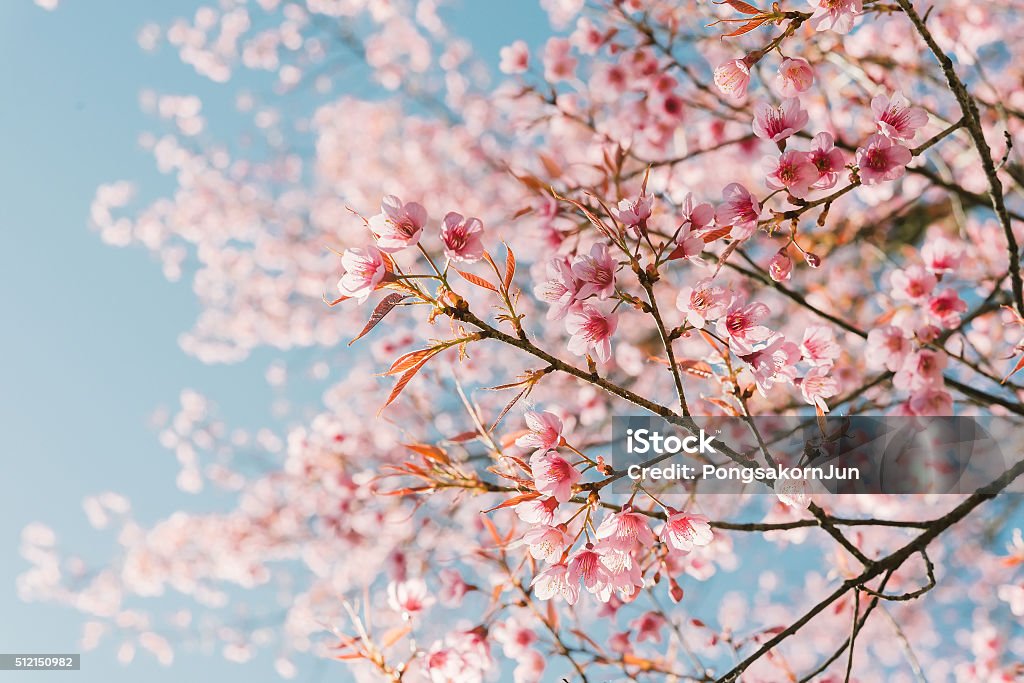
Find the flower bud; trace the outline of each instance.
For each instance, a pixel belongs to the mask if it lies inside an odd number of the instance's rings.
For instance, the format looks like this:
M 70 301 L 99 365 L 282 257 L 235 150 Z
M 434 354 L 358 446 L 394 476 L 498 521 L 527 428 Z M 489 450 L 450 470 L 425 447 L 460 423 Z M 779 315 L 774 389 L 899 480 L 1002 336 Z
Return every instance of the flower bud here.
M 808 252 L 804 252 L 804 257 L 807 264 L 811 267 L 816 268 L 820 267 L 821 263 L 821 259 L 816 255 L 812 253 Z
M 786 248 L 783 248 L 773 256 L 768 267 L 770 277 L 776 282 L 782 282 L 790 279 L 793 267 L 793 263 L 787 252 Z

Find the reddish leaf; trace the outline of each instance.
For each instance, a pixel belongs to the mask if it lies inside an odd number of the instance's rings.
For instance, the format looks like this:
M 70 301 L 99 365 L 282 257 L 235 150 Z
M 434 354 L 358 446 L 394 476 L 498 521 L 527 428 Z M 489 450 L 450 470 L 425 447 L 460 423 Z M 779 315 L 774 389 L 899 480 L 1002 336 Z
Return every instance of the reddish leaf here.
M 406 371 L 437 352 L 434 347 L 412 351 L 402 355 L 395 361 L 385 375 L 392 375 Z
M 700 236 L 706 244 L 714 241 L 718 239 L 729 235 L 731 231 L 732 227 L 731 225 L 722 227 L 704 233 Z
M 327 298 L 326 294 L 323 295 L 323 300 L 328 306 L 332 307 L 338 304 L 351 298 L 347 296 L 342 296 L 332 301 Z
M 745 34 L 758 28 L 765 23 L 766 19 L 752 19 L 737 29 L 731 32 L 723 34 L 722 37 L 733 37 Z
M 386 632 L 381 638 L 381 648 L 385 649 L 393 645 L 412 630 L 411 624 L 404 626 L 396 627 Z
M 525 386 L 503 409 L 491 425 L 490 430 L 494 431 L 495 428 L 520 399 L 527 395 L 532 391 L 534 384 L 530 383 Z
M 480 287 L 497 293 L 498 289 L 493 284 L 482 278 L 471 273 L 464 272 L 460 270 L 455 269 L 460 276 L 467 281 Z
M 428 460 L 449 464 L 450 461 L 445 451 L 437 446 L 429 444 L 402 444 L 407 448 L 412 451 L 421 455 Z
M 754 15 L 764 13 L 764 11 L 741 0 L 715 0 L 714 4 L 727 4 L 734 9 L 745 14 Z
M 558 197 L 578 208 L 591 223 L 593 225 L 608 238 L 614 240 L 614 237 L 609 227 L 598 217 L 583 204 L 576 200 L 568 198 Z
M 684 360 L 686 359 L 677 362 L 678 367 L 683 371 L 694 376 L 706 379 L 713 377 L 714 373 L 712 367 L 704 361 L 696 360 Z
M 516 270 L 516 258 L 511 248 L 506 243 L 505 245 L 507 254 L 506 257 L 506 265 L 504 281 L 504 287 L 506 291 L 509 289 Z
M 356 341 L 364 336 L 374 328 L 391 311 L 402 301 L 408 297 L 408 295 L 393 293 L 388 295 L 378 303 L 369 320 L 361 332 L 349 342 L 350 347 Z
M 383 406 L 379 409 L 378 414 L 382 411 L 395 400 L 396 400 L 411 380 L 433 355 L 431 354 L 405 372 L 397 381 Z
M 491 508 L 483 511 L 485 514 L 496 510 L 514 506 L 522 502 L 532 500 L 542 495 L 538 492 L 531 492 L 515 496 L 514 496 Z

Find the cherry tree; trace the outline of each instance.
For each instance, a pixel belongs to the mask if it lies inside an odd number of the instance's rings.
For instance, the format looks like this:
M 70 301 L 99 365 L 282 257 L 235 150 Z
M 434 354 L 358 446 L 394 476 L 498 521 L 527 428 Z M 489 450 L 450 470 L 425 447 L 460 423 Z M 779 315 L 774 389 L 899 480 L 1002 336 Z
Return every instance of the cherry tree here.
M 141 139 L 176 190 L 146 205 L 127 180 L 99 188 L 90 217 L 102 240 L 150 249 L 170 279 L 189 278 L 202 310 L 182 349 L 210 363 L 239 361 L 259 347 L 276 348 L 318 379 L 331 378 L 321 404 L 286 427 L 249 433 L 225 425 L 207 398 L 187 390 L 159 436 L 182 464 L 177 484 L 188 491 L 210 484 L 235 493 L 237 505 L 221 515 L 178 511 L 152 526 L 138 524 L 125 497 L 105 493 L 85 502 L 90 522 L 115 531 L 119 552 L 99 567 L 76 560 L 43 523 L 24 530 L 22 597 L 63 603 L 85 615 L 83 648 L 112 638 L 126 661 L 140 648 L 169 664 L 176 648 L 198 637 L 238 662 L 269 650 L 285 678 L 309 655 L 337 660 L 338 676 L 362 681 L 611 680 L 748 681 L 1012 681 L 1024 678 L 1024 547 L 1018 503 L 1020 461 L 975 493 L 831 495 L 788 490 L 668 497 L 627 479 L 612 458 L 614 415 L 648 415 L 690 431 L 704 418 L 889 415 L 909 419 L 957 415 L 1021 421 L 1024 298 L 1019 253 L 1024 230 L 1020 144 L 1024 109 L 1015 33 L 1024 26 L 1020 2 L 796 0 L 775 3 L 541 0 L 551 25 L 545 40 L 498 45 L 453 31 L 455 9 L 431 0 L 225 0 L 165 26 L 145 26 L 138 36 L 144 50 L 167 44 L 201 77 L 227 85 L 241 71 L 273 82 L 270 94 L 237 93 L 245 140 L 214 139 L 196 97 L 153 92 L 142 98 L 164 128 Z M 272 591 L 279 604 L 263 619 L 239 619 L 241 595 Z M 189 606 L 169 615 L 138 607 L 140 598 L 178 593 Z M 356 76 L 373 85 L 373 96 L 353 95 Z M 267 379 L 284 384 L 287 366 L 274 364 Z

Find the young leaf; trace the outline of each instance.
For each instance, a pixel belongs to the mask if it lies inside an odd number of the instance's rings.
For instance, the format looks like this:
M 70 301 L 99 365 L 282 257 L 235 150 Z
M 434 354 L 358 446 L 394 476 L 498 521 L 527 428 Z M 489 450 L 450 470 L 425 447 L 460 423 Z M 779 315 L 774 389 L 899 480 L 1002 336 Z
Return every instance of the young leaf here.
M 408 370 L 441 350 L 433 347 L 408 352 L 397 358 L 389 369 L 384 375 L 393 375 Z
M 739 36 L 754 30 L 758 28 L 765 23 L 766 19 L 752 19 L 733 31 L 722 35 L 722 38 Z
M 764 11 L 741 0 L 715 0 L 714 4 L 727 4 L 736 10 L 744 14 L 755 15 L 764 13 Z
M 472 284 L 473 284 L 490 291 L 496 292 L 499 290 L 495 286 L 483 278 L 476 275 L 459 270 L 460 269 L 455 269 L 458 274 L 464 279 Z
M 504 288 L 507 292 L 513 279 L 516 269 L 516 259 L 513 251 L 506 243 L 505 245 L 507 254 L 506 257 L 506 265 L 504 281 Z
M 361 332 L 349 342 L 349 346 L 372 330 L 376 325 L 380 323 L 387 314 L 397 306 L 400 302 L 409 297 L 409 295 L 395 293 L 391 293 L 381 300 L 374 310 L 369 320 Z
M 426 357 L 409 369 L 398 379 L 387 399 L 378 412 L 378 415 L 399 396 L 408 384 L 418 372 L 423 367 L 433 354 Z

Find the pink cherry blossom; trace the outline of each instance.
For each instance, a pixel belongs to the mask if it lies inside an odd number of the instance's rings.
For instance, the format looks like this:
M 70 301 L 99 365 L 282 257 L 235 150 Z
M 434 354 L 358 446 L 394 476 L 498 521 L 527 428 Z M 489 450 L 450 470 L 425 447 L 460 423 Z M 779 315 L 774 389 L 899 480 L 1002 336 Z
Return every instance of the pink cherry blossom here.
M 571 266 L 573 275 L 581 285 L 575 297 L 579 300 L 596 295 L 598 299 L 603 300 L 607 299 L 615 293 L 615 272 L 617 268 L 617 264 L 610 254 L 607 245 L 603 243 L 594 243 L 589 255 L 578 255 L 573 261 Z
M 574 605 L 579 600 L 579 581 L 573 581 L 569 575 L 567 564 L 559 563 L 548 567 L 535 577 L 531 583 L 537 597 L 541 600 L 548 600 L 555 597 L 560 597 L 570 605 Z
M 809 23 L 818 31 L 832 30 L 837 33 L 846 34 L 852 29 L 855 18 L 863 12 L 862 0 L 808 0 L 808 3 L 814 10 Z
M 889 370 L 894 372 L 899 369 L 912 349 L 911 343 L 900 328 L 889 325 L 869 330 L 865 352 L 865 357 L 869 363 L 875 367 L 885 367 Z
M 514 616 L 502 621 L 497 622 L 492 629 L 494 640 L 501 646 L 506 657 L 517 659 L 523 656 L 538 639 L 537 633 L 529 626 L 529 622 L 519 617 Z
M 874 114 L 879 133 L 895 140 L 911 140 L 915 137 L 917 130 L 925 126 L 928 122 L 928 114 L 923 108 L 911 106 L 902 93 L 896 92 L 890 98 L 880 94 L 871 100 L 871 107 Z
M 630 622 L 630 629 L 634 632 L 637 643 L 649 640 L 659 643 L 662 641 L 662 630 L 667 623 L 665 617 L 658 613 L 654 612 L 646 612 Z
M 770 338 L 767 344 L 762 348 L 740 356 L 743 361 L 749 365 L 757 387 L 762 396 L 768 396 L 767 392 L 772 388 L 777 381 L 792 381 L 797 374 L 796 363 L 801 360 L 800 351 L 795 343 L 787 340 L 779 333 Z
M 967 303 L 961 299 L 955 290 L 947 288 L 942 290 L 928 300 L 927 306 L 928 314 L 945 329 L 954 329 L 960 325 L 961 314 L 968 310 Z
M 819 180 L 820 175 L 812 162 L 809 153 L 794 150 L 790 150 L 782 153 L 780 157 L 769 156 L 764 158 L 763 165 L 766 174 L 766 184 L 769 188 L 777 190 L 784 189 L 795 197 L 802 198 L 806 197 L 812 185 Z
M 423 228 L 427 223 L 427 210 L 415 202 L 402 203 L 402 200 L 394 195 L 387 195 L 381 202 L 381 212 L 369 220 L 370 230 L 377 239 L 377 245 L 382 251 L 393 253 L 415 245 L 419 242 Z
M 543 655 L 536 650 L 531 649 L 521 653 L 513 657 L 506 655 L 517 661 L 517 665 L 513 671 L 513 683 L 540 683 L 543 679 L 543 675 L 547 665 L 547 661 Z
M 536 498 L 518 503 L 513 507 L 516 513 L 522 521 L 531 524 L 535 524 L 550 525 L 554 523 L 555 515 L 559 502 L 555 497 L 548 497 L 546 498 Z
M 894 300 L 904 300 L 914 302 L 920 302 L 927 298 L 934 289 L 937 283 L 936 277 L 920 265 L 913 265 L 907 268 L 895 270 L 891 273 L 889 282 Z
M 943 372 L 948 363 L 948 358 L 945 354 L 929 349 L 921 349 L 909 354 L 893 378 L 893 384 L 897 389 L 912 391 L 942 385 Z
M 529 50 L 525 41 L 518 40 L 500 49 L 500 62 L 499 69 L 506 74 L 516 74 L 525 72 L 529 66 Z
M 611 357 L 611 338 L 614 334 L 618 323 L 617 313 L 604 314 L 591 304 L 576 304 L 569 312 L 566 318 L 566 328 L 571 336 L 567 346 L 568 350 L 577 355 L 582 356 L 593 350 L 598 360 L 606 363 Z
M 438 576 L 441 583 L 441 588 L 438 595 L 438 599 L 441 604 L 446 607 L 457 607 L 461 605 L 464 597 L 473 587 L 466 583 L 461 572 L 456 569 L 447 568 L 440 571 Z
M 667 519 L 660 533 L 661 540 L 678 551 L 689 552 L 696 546 L 707 546 L 713 539 L 713 533 L 707 517 L 669 508 Z
M 528 530 L 516 545 L 527 545 L 531 556 L 538 560 L 542 560 L 552 563 L 557 562 L 565 550 L 570 546 L 572 539 L 566 531 L 559 527 L 540 525 Z
M 403 581 L 390 583 L 388 587 L 388 603 L 391 608 L 405 616 L 415 616 L 428 609 L 435 602 L 435 598 L 429 593 L 426 583 L 421 579 L 415 578 Z
M 563 422 L 556 414 L 546 411 L 527 411 L 524 416 L 529 432 L 516 439 L 516 444 L 522 448 L 539 449 L 546 451 L 555 449 L 562 444 L 562 438 Z
M 998 587 L 997 594 L 999 599 L 1009 604 L 1011 612 L 1018 617 L 1024 617 L 1024 584 L 1005 584 Z
M 571 54 L 571 44 L 567 39 L 553 37 L 546 42 L 543 59 L 545 79 L 552 83 L 569 80 L 574 77 L 577 61 Z
M 556 451 L 549 451 L 545 452 L 537 451 L 530 459 L 530 465 L 533 475 L 537 491 L 551 496 L 560 503 L 566 503 L 572 496 L 572 488 L 582 477 L 581 473 Z
M 777 252 L 772 258 L 769 263 L 768 269 L 770 277 L 777 282 L 783 282 L 790 279 L 792 273 L 793 263 L 787 252 L 786 247 Z
M 835 147 L 833 136 L 827 132 L 821 132 L 814 137 L 811 143 L 811 148 L 809 152 L 811 162 L 815 167 L 818 173 L 818 180 L 812 185 L 812 189 L 829 189 L 834 187 L 845 165 L 845 158 L 842 150 Z
M 745 305 L 738 299 L 732 302 L 724 316 L 717 321 L 717 331 L 720 336 L 727 339 L 733 352 L 739 355 L 752 353 L 754 344 L 767 340 L 772 333 L 768 328 L 758 323 L 770 314 L 770 310 L 765 304 L 757 302 Z
M 905 168 L 912 158 L 910 150 L 903 146 L 895 143 L 889 138 L 879 134 L 875 134 L 868 138 L 864 145 L 857 150 L 857 160 L 860 179 L 864 185 L 873 185 L 902 178 L 905 173 Z
M 921 256 L 925 266 L 929 271 L 937 275 L 955 272 L 962 262 L 964 250 L 962 243 L 953 241 L 945 237 L 940 236 L 935 238 L 928 239 L 922 247 Z
M 483 230 L 483 224 L 478 218 L 466 218 L 455 212 L 449 212 L 442 221 L 441 238 L 445 246 L 445 253 L 448 258 L 457 262 L 474 262 L 480 260 L 483 256 L 484 248 L 481 238 Z
M 730 300 L 730 296 L 725 289 L 714 284 L 712 279 L 708 278 L 697 282 L 691 287 L 685 287 L 680 290 L 676 303 L 677 308 L 686 315 L 686 321 L 692 328 L 701 329 L 707 322 L 716 320 L 727 311 Z
M 564 318 L 575 301 L 582 283 L 577 280 L 573 274 L 570 262 L 566 257 L 556 257 L 549 260 L 547 264 L 547 274 L 549 279 L 537 285 L 534 292 L 538 299 L 547 302 L 549 306 L 546 318 L 550 320 L 559 320 Z
M 715 215 L 716 220 L 720 225 L 732 225 L 731 237 L 738 240 L 747 238 L 756 230 L 761 213 L 761 205 L 745 187 L 737 183 L 732 183 L 725 187 L 722 192 L 723 202 L 717 209 Z
M 632 228 L 639 226 L 651 216 L 653 203 L 653 197 L 646 195 L 641 195 L 634 199 L 623 199 L 618 202 L 616 214 L 617 218 L 626 226 Z
M 654 535 L 648 524 L 647 517 L 626 506 L 620 512 L 607 515 L 597 530 L 596 535 L 598 539 L 606 539 L 609 547 L 623 551 L 629 551 L 638 545 L 642 547 L 650 546 L 654 541 Z
M 793 98 L 809 90 L 814 81 L 814 70 L 804 58 L 786 58 L 781 62 L 775 81 L 776 89 L 782 97 Z
M 830 365 L 839 358 L 841 351 L 840 345 L 836 343 L 833 329 L 822 325 L 812 325 L 805 329 L 800 348 L 803 358 L 813 365 Z
M 735 59 L 723 63 L 716 68 L 713 76 L 715 84 L 723 94 L 739 100 L 745 96 L 750 80 L 750 70 L 744 59 Z
M 605 590 L 608 582 L 608 570 L 602 562 L 602 554 L 591 544 L 587 544 L 579 549 L 570 556 L 568 563 L 568 576 L 570 581 L 574 583 L 582 582 L 585 588 L 592 593 L 600 593 Z
M 830 398 L 838 393 L 839 387 L 837 380 L 829 375 L 832 370 L 830 365 L 818 365 L 811 368 L 800 381 L 801 394 L 807 403 L 816 406 L 822 413 L 828 413 L 829 409 L 824 399 Z
M 387 269 L 383 255 L 377 247 L 368 246 L 364 248 L 354 248 L 346 249 L 341 260 L 345 273 L 338 283 L 338 289 L 343 296 L 355 298 L 361 303 L 365 301 L 387 274 Z
M 783 140 L 800 131 L 809 122 L 809 115 L 801 106 L 799 100 L 795 98 L 789 98 L 783 100 L 778 107 L 773 107 L 770 103 L 760 102 L 754 106 L 753 133 L 760 138 L 776 142 Z
M 907 402 L 907 408 L 911 414 L 922 417 L 951 415 L 953 408 L 953 402 L 952 397 L 947 391 L 933 387 L 927 387 L 912 393 Z

